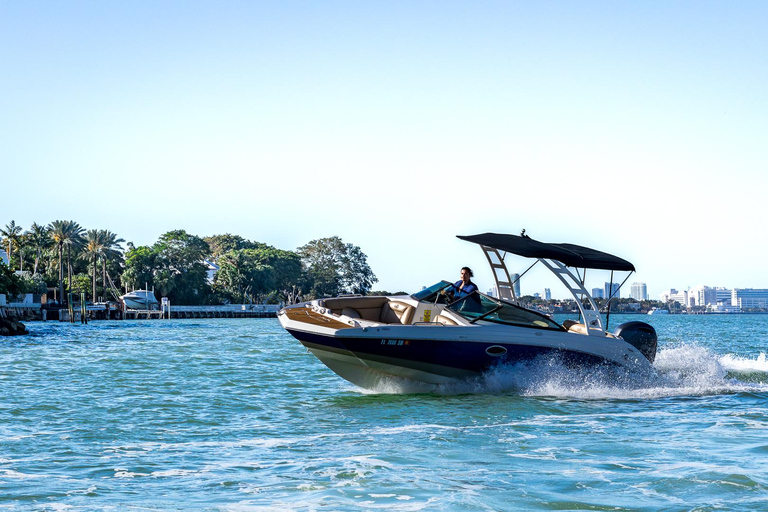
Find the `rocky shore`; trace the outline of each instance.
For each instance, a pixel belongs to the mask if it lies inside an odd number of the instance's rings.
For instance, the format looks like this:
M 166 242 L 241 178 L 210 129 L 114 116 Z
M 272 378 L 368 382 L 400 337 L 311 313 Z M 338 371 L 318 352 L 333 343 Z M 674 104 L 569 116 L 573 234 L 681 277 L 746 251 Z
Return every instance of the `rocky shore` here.
M 0 309 L 0 336 L 12 336 L 29 334 L 29 331 L 23 323 L 13 318 L 7 317 Z

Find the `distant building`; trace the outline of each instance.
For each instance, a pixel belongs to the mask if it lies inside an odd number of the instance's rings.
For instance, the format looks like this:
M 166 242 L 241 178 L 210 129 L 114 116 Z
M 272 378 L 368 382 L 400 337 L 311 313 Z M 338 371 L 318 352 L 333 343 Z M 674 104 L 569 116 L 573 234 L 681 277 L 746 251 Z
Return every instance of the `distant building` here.
M 718 296 L 716 288 L 701 285 L 693 288 L 688 291 L 689 295 L 689 299 L 694 306 L 701 306 L 716 305 L 718 302 Z M 726 297 L 722 297 L 719 302 L 726 302 L 730 301 L 730 293 Z
M 734 288 L 732 291 L 731 304 L 733 306 L 737 306 L 743 310 L 746 309 L 763 309 L 768 308 L 768 289 L 738 289 Z
M 203 264 L 206 266 L 207 280 L 209 284 L 213 283 L 215 275 L 219 271 L 220 267 L 216 264 L 208 260 L 203 260 Z
M 604 289 L 605 297 L 603 298 L 616 298 L 616 299 L 620 298 L 620 283 L 607 283 L 607 281 L 604 285 Z
M 591 291 L 592 297 L 596 299 L 599 298 L 604 298 L 604 290 L 601 288 L 593 288 Z
M 0 249 L 0 260 L 1 260 L 8 266 L 10 266 L 9 256 L 5 250 Z
M 688 292 L 686 291 L 679 292 L 675 289 L 670 289 L 670 290 L 663 292 L 660 296 L 661 301 L 666 303 L 669 302 L 677 302 L 681 305 L 686 307 L 690 306 Z
M 548 301 L 552 300 L 551 299 L 551 291 L 549 288 L 545 288 L 544 291 L 544 299 Z
M 727 304 L 731 303 L 732 294 L 732 290 L 722 287 L 715 287 L 715 294 L 716 296 L 714 304 L 722 303 Z
M 648 300 L 647 288 L 646 283 L 634 282 L 631 286 L 630 297 L 638 301 L 643 301 Z
M 514 295 L 519 298 L 521 293 L 520 288 L 520 274 L 516 273 L 512 273 L 514 274 L 510 274 L 510 278 L 513 284 L 512 287 L 513 287 Z

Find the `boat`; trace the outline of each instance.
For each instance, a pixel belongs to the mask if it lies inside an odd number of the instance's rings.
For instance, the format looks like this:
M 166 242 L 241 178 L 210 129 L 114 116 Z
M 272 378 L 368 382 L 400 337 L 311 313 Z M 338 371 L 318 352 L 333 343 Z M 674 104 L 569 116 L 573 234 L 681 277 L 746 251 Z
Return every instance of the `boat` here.
M 652 309 L 648 311 L 647 315 L 652 315 L 669 314 L 669 310 L 665 309 L 660 309 L 656 307 L 653 307 Z
M 429 392 L 441 385 L 476 378 L 495 367 L 533 361 L 542 358 L 554 358 L 570 370 L 608 366 L 635 372 L 651 371 L 656 352 L 657 334 L 651 325 L 636 321 L 623 323 L 611 332 L 605 330 L 609 317 L 604 320 L 594 300 L 585 287 L 578 269 L 594 269 L 635 272 L 634 266 L 624 259 L 579 245 L 540 242 L 524 235 L 487 233 L 457 238 L 479 245 L 485 254 L 495 279 L 498 298 L 475 291 L 455 300 L 450 299 L 451 281 L 442 281 L 410 295 L 382 296 L 345 295 L 308 301 L 284 307 L 277 314 L 282 327 L 336 374 L 360 387 L 374 390 L 391 383 L 408 383 L 411 390 Z M 547 267 L 573 295 L 580 310 L 580 321 L 568 320 L 560 324 L 547 315 L 522 305 L 518 300 L 504 259 L 510 254 L 531 258 Z
M 120 297 L 122 301 L 128 309 L 145 310 L 150 310 L 157 309 L 158 303 L 153 290 L 135 290 L 126 294 L 125 294 Z

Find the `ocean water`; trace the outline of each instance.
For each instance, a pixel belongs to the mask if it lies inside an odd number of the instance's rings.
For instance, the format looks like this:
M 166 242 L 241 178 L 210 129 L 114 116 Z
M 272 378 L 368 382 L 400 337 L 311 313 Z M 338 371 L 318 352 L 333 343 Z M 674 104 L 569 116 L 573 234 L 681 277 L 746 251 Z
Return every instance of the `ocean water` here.
M 31 335 L 0 341 L 0 510 L 468 510 L 768 510 L 768 315 L 641 317 L 656 327 L 660 340 L 655 376 L 632 376 L 592 372 L 576 375 L 550 364 L 496 369 L 477 381 L 448 386 L 430 394 L 403 394 L 396 388 L 365 392 L 336 376 L 281 329 L 275 319 L 92 322 L 88 324 L 28 323 Z M 611 325 L 641 318 L 613 316 Z

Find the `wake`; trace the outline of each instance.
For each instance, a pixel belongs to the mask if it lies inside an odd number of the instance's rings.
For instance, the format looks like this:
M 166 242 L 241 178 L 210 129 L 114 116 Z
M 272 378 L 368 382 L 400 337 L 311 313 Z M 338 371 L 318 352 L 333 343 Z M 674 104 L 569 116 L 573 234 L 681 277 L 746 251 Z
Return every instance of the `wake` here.
M 534 397 L 556 397 L 582 399 L 642 399 L 684 396 L 698 396 L 728 394 L 747 392 L 768 392 L 768 361 L 764 352 L 753 358 L 731 354 L 719 355 L 697 344 L 684 344 L 676 347 L 659 349 L 651 372 L 641 374 L 631 373 L 624 369 L 606 365 L 598 367 L 577 370 L 566 366 L 556 358 L 541 358 L 531 362 L 500 366 L 492 369 L 479 378 L 435 386 L 431 393 L 439 395 L 478 394 L 515 394 Z M 376 390 L 360 391 L 368 394 L 403 394 L 417 392 L 405 382 L 393 381 L 383 382 Z

